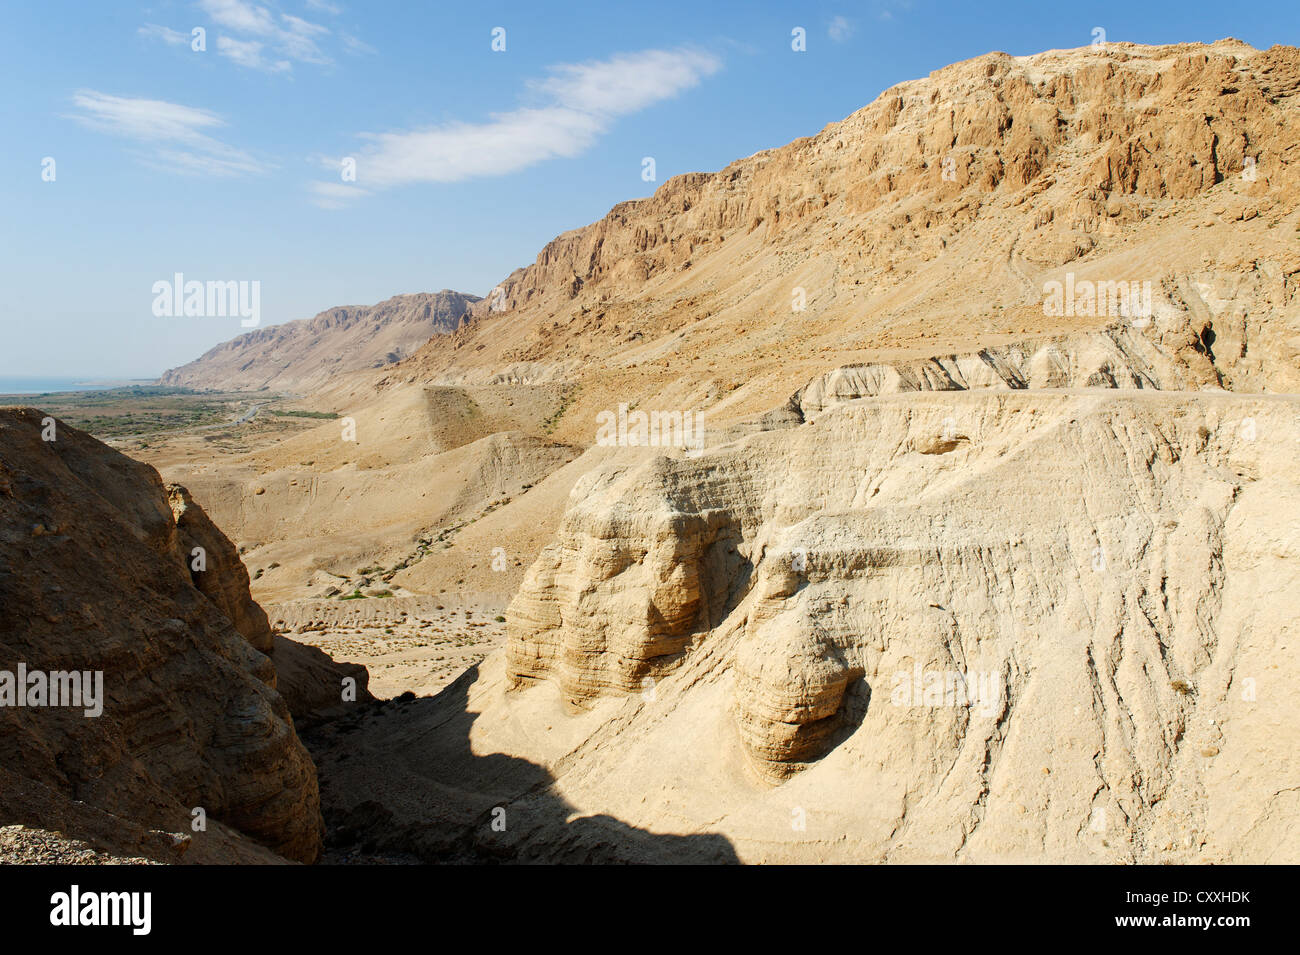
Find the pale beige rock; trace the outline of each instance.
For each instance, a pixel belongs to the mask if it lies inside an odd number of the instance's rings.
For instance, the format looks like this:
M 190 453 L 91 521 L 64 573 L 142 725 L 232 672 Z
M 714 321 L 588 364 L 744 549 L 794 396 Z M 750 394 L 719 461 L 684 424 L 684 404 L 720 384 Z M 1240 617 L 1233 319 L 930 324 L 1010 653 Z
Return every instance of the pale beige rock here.
M 482 744 L 534 759 L 544 747 L 493 733 L 513 694 L 543 692 L 538 682 L 554 681 L 568 704 L 588 708 L 610 695 L 625 700 L 553 763 L 567 798 L 651 829 L 702 826 L 727 836 L 745 859 L 880 861 L 1297 861 L 1300 847 L 1286 818 L 1286 794 L 1299 784 L 1295 731 L 1280 714 L 1297 667 L 1286 648 L 1300 626 L 1300 606 L 1280 596 L 1300 582 L 1300 486 L 1292 465 L 1300 410 L 1297 399 L 1131 392 L 1012 392 L 902 395 L 844 403 L 798 429 L 755 435 L 694 460 L 660 458 L 593 475 L 511 606 L 505 679 L 482 684 Z M 698 770 L 671 818 L 637 803 L 636 793 Z M 654 585 L 679 566 L 695 584 L 696 600 L 666 606 Z M 774 820 L 785 803 L 819 817 L 807 837 Z M 967 439 L 947 451 L 918 449 L 955 422 Z M 614 765 L 637 785 L 625 788 L 608 775 Z M 663 642 L 668 618 L 680 644 Z M 771 791 L 757 780 L 791 780 Z
M 837 368 L 818 377 L 792 396 L 790 404 L 807 420 L 836 404 L 859 398 L 915 391 L 1093 387 L 1126 389 L 1189 390 L 1221 387 L 1220 379 L 1199 338 L 1184 321 L 1177 325 L 1170 322 L 1162 329 L 1148 322 L 1140 329 L 1128 321 L 1094 332 L 1036 338 L 968 353 Z

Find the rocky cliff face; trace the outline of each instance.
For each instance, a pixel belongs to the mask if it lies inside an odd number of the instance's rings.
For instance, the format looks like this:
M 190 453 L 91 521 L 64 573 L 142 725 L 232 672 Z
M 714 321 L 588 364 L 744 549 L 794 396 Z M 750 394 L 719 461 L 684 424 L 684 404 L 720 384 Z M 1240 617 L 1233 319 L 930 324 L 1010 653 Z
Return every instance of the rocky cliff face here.
M 297 736 L 276 681 L 266 617 L 248 595 L 248 579 L 231 545 L 180 487 L 166 491 L 155 471 L 32 409 L 0 410 L 0 671 L 67 672 L 102 678 L 101 715 L 87 717 L 84 706 L 0 705 L 0 821 L 61 831 L 115 852 L 176 859 L 188 847 L 187 858 L 202 861 L 272 861 L 279 856 L 310 863 L 319 855 L 322 827 L 314 765 Z M 207 814 L 208 830 L 195 832 L 191 825 L 195 808 Z
M 893 87 L 857 113 L 807 138 L 736 161 L 721 171 L 673 177 L 648 198 L 619 204 L 601 221 L 560 236 L 473 308 L 474 322 L 377 377 L 381 389 L 399 381 L 579 380 L 585 389 L 556 433 L 565 441 L 589 437 L 596 413 L 624 401 L 708 409 L 716 420 L 764 411 L 831 366 L 965 353 L 1040 337 L 1102 330 L 1122 315 L 1110 306 L 1050 309 L 1044 287 L 1053 282 L 1133 282 L 1150 289 L 1154 326 L 1210 331 L 1210 350 L 1225 385 L 1236 390 L 1295 390 L 1300 384 L 1297 225 L 1300 52 L 1287 46 L 1258 51 L 1233 39 L 1216 43 L 1153 47 L 1119 44 L 1017 57 L 992 53 Z
M 672 178 L 649 199 L 622 203 L 598 222 L 562 235 L 545 247 L 534 264 L 514 273 L 473 310 L 478 314 L 516 309 L 545 294 L 575 298 L 583 291 L 639 284 L 668 270 L 697 267 L 733 234 L 759 231 L 764 245 L 830 237 L 849 274 L 909 271 L 944 250 L 954 237 L 989 213 L 1010 193 L 1032 226 L 1023 251 L 1031 261 L 1062 265 L 1159 211 L 1155 201 L 1190 199 L 1253 167 L 1250 192 L 1263 198 L 1278 184 L 1281 163 L 1291 164 L 1293 140 L 1284 132 L 1294 120 L 1292 99 L 1300 90 L 1300 61 L 1294 48 L 1278 47 L 1262 53 L 1231 39 L 1217 44 L 1149 47 L 1127 44 L 1018 57 L 996 52 L 887 89 L 874 103 L 814 136 L 736 162 L 716 173 L 695 173 Z M 1066 249 L 1058 232 L 1079 232 Z
M 1291 464 L 1300 434 L 1300 245 L 1300 51 L 1224 42 L 1156 47 L 1122 44 L 1020 57 L 991 54 L 895 87 L 840 124 L 712 173 L 683 176 L 552 243 L 472 310 L 473 320 L 404 361 L 333 393 L 364 408 L 392 448 L 430 438 L 431 425 L 406 410 L 419 392 L 445 423 L 496 388 L 522 403 L 529 389 L 558 389 L 543 430 L 586 454 L 533 456 L 546 480 L 521 482 L 474 544 L 478 561 L 509 528 L 564 514 L 507 611 L 508 646 L 433 700 L 411 700 L 351 734 L 347 760 L 330 755 L 333 808 L 351 831 L 391 848 L 512 858 L 738 858 L 748 861 L 1255 862 L 1300 860 L 1291 697 L 1300 577 L 1300 491 Z M 693 460 L 668 447 L 592 447 L 602 416 L 621 406 L 707 414 L 705 453 Z M 335 497 L 366 489 L 373 515 L 400 498 L 378 490 L 411 474 L 378 457 L 363 479 L 339 470 Z M 1101 284 L 1150 287 L 1150 309 L 1098 307 Z M 1052 303 L 1049 288 L 1091 290 Z M 507 832 L 484 821 L 507 808 Z
M 265 612 L 252 598 L 249 589 L 249 577 L 234 545 L 212 522 L 182 485 L 167 485 L 168 502 L 175 521 L 177 550 L 196 588 L 218 607 L 252 646 L 268 656 L 273 650 L 273 634 Z
M 1169 319 L 1160 329 L 1146 321 L 1140 329 L 1128 320 L 1097 331 L 1057 336 L 1044 336 L 970 352 L 839 367 L 816 377 L 791 397 L 788 407 L 806 420 L 835 405 L 865 397 L 925 391 L 996 390 L 1055 388 L 1094 388 L 1189 390 L 1222 387 L 1223 375 L 1201 337 L 1184 321 Z
M 713 449 L 694 461 L 668 449 L 627 450 L 578 482 L 554 542 L 542 550 L 508 611 L 508 648 L 470 690 L 485 728 L 537 712 L 549 732 L 483 729 L 476 745 L 546 761 L 567 799 L 651 830 L 725 834 L 742 858 L 757 861 L 1276 861 L 1300 859 L 1300 845 L 1286 827 L 1297 780 L 1284 753 L 1295 741 L 1276 689 L 1296 670 L 1287 651 L 1300 619 L 1289 592 L 1300 565 L 1300 486 L 1289 472 L 1300 405 L 1292 398 L 1246 396 L 1300 389 L 1297 213 L 1300 51 L 1223 42 L 1211 46 L 1129 47 L 978 58 L 886 92 L 874 104 L 814 137 L 740 161 L 717 174 L 682 177 L 549 245 L 533 266 L 513 274 L 479 322 L 422 351 L 410 368 L 470 378 L 478 364 L 583 380 L 571 426 L 586 427 L 603 402 L 708 409 Z M 1101 282 L 1149 285 L 1150 303 L 1098 306 Z M 531 339 L 492 351 L 489 330 L 508 319 Z M 760 413 L 757 435 L 730 424 L 744 412 Z M 1062 309 L 1048 291 L 1089 288 Z
M 478 297 L 445 290 L 440 292 L 397 296 L 373 306 L 344 306 L 332 308 L 312 318 L 257 329 L 211 349 L 195 361 L 165 373 L 160 380 L 162 384 L 200 389 L 306 391 L 315 388 L 345 372 L 386 366 L 407 357 L 434 336 L 452 331 Z
M 1106 391 L 1018 391 L 898 395 L 838 404 L 808 425 L 754 435 L 693 460 L 660 456 L 601 470 L 577 487 L 559 534 L 530 570 L 510 611 L 503 700 L 483 708 L 485 723 L 522 705 L 504 701 L 554 684 L 567 704 L 584 733 L 560 783 L 572 799 L 585 792 L 633 825 L 665 822 L 610 776 L 614 766 L 644 794 L 683 774 L 712 795 L 675 803 L 674 819 L 726 834 L 747 858 L 893 860 L 1296 861 L 1300 845 L 1287 821 L 1300 780 L 1288 754 L 1296 743 L 1283 698 L 1298 666 L 1286 648 L 1300 630 L 1300 610 L 1286 596 L 1300 581 L 1300 489 L 1292 470 L 1300 400 Z M 805 837 L 779 821 L 790 805 L 816 818 Z

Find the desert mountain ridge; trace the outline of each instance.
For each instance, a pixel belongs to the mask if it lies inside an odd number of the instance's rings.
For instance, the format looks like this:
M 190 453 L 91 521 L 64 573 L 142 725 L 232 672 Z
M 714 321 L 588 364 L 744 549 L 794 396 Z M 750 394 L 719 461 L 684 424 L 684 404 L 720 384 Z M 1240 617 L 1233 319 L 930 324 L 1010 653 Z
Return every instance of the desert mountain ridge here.
M 1218 337 L 1216 374 L 1274 390 L 1299 389 L 1300 344 L 1289 337 L 1243 355 L 1242 343 L 1259 341 L 1250 316 L 1286 292 L 1297 270 L 1295 97 L 1300 88 L 1300 62 L 1293 47 L 1258 50 L 1230 37 L 1216 42 L 1153 46 L 1119 43 L 1021 56 L 989 53 L 889 88 L 863 109 L 809 137 L 738 160 L 719 172 L 673 176 L 650 197 L 616 204 L 602 220 L 562 234 L 467 309 L 469 320 L 421 342 L 408 359 L 337 366 L 301 386 L 314 404 L 342 411 L 404 384 L 580 383 L 583 391 L 556 430 L 565 440 L 590 441 L 592 417 L 624 401 L 708 410 L 715 421 L 762 413 L 834 367 L 969 351 L 1037 336 L 1099 330 L 1123 315 L 1105 307 L 1050 314 L 1044 303 L 1047 283 L 1134 283 L 1149 289 L 1153 322 L 1163 337 Z M 235 388 L 263 379 L 232 360 L 243 337 L 209 352 L 201 361 L 169 372 L 163 381 Z M 1259 307 L 1221 315 L 1221 302 L 1246 296 Z M 214 358 L 228 348 L 231 359 L 225 367 Z
M 1300 209 L 1299 51 L 1286 46 L 1259 51 L 1231 38 L 1212 44 L 1112 44 L 1019 57 L 991 53 L 898 85 L 816 135 L 736 161 L 721 172 L 674 177 L 647 199 L 619 204 L 601 221 L 562 235 L 470 309 L 472 319 L 397 364 L 336 375 L 304 401 L 356 419 L 359 440 L 343 444 L 333 423 L 192 474 L 160 457 L 158 465 L 194 490 L 219 522 L 276 567 L 253 586 L 276 601 L 344 586 L 343 571 L 378 563 L 397 568 L 390 582 L 423 594 L 439 580 L 497 595 L 517 589 L 580 472 L 615 453 L 595 444 L 600 418 L 627 408 L 701 416 L 707 443 L 717 444 L 780 419 L 811 420 L 831 403 L 903 391 L 1085 387 L 1288 392 L 1300 391 Z M 1083 298 L 1051 315 L 1044 288 L 1075 289 L 1104 283 L 1142 289 L 1132 304 Z M 460 525 L 460 548 L 430 550 L 418 541 Z M 509 552 L 508 570 L 494 572 L 473 548 Z M 348 516 L 363 507 L 372 518 L 359 530 Z M 319 553 L 341 555 L 325 569 Z
M 453 331 L 479 297 L 445 289 L 439 292 L 398 295 L 372 306 L 340 306 L 328 309 L 311 319 L 296 320 L 251 331 L 212 348 L 196 360 L 163 373 L 160 384 L 211 390 L 269 390 L 302 392 L 318 387 L 341 373 L 361 369 L 376 368 L 403 360 L 434 336 Z
M 1287 828 L 1296 781 L 1283 700 L 1298 614 L 1289 602 L 1299 538 L 1295 475 L 1288 473 L 1300 392 L 1300 50 L 1223 42 L 1152 47 L 1119 44 L 1017 57 L 993 53 L 900 85 L 821 134 L 740 160 L 718 173 L 684 175 L 553 242 L 472 309 L 473 320 L 393 367 L 343 376 L 311 397 L 324 408 L 355 409 L 362 447 L 345 450 L 325 426 L 195 479 L 237 529 L 256 513 L 257 562 L 302 567 L 304 559 L 242 487 L 297 500 L 304 475 L 290 459 L 327 460 L 332 481 L 375 489 L 383 474 L 516 456 L 529 462 L 528 481 L 472 498 L 453 524 L 410 495 L 402 519 L 428 515 L 384 577 L 412 594 L 511 586 L 505 646 L 425 705 L 386 719 L 321 770 L 333 779 L 326 817 L 363 818 L 375 773 L 389 772 L 386 826 L 372 835 L 433 859 L 453 851 L 458 832 L 505 859 L 600 858 L 614 850 L 544 809 L 551 798 L 651 833 L 725 835 L 693 851 L 746 861 L 1199 862 L 1296 860 L 1300 850 Z M 705 448 L 607 446 L 595 441 L 601 414 L 623 407 L 705 413 Z M 525 821 L 498 836 L 474 824 L 504 802 Z M 501 775 L 495 758 L 546 766 L 554 781 Z M 325 534 L 353 503 L 300 520 Z M 1096 289 L 1122 284 L 1137 294 L 1099 299 Z M 448 421 L 472 422 L 455 449 Z M 568 449 L 548 464 L 538 439 Z M 631 858 L 655 858 L 661 847 L 624 848 Z M 523 411 L 545 400 L 543 429 Z M 504 571 L 491 567 L 494 547 L 512 558 Z
M 181 620 L 220 631 L 220 652 L 246 661 L 237 685 L 277 713 L 261 627 L 240 586 L 264 605 L 269 626 L 378 660 L 407 681 L 390 706 L 315 728 L 310 741 L 326 837 L 422 860 L 1157 863 L 1296 862 L 1298 773 L 1290 692 L 1297 677 L 1300 491 L 1293 462 L 1300 425 L 1300 49 L 1216 44 L 1108 45 L 1016 57 L 994 52 L 901 84 L 822 132 L 710 172 L 684 175 L 549 244 L 455 324 L 397 363 L 323 371 L 303 403 L 347 417 L 290 433 L 248 422 L 248 442 L 218 454 L 210 434 L 181 436 L 137 452 L 163 475 L 132 478 L 144 491 L 118 522 L 164 563 L 167 600 L 199 608 Z M 35 522 L 70 477 L 46 459 L 4 525 L 14 559 L 57 559 Z M 176 576 L 182 526 L 209 535 L 202 512 L 252 573 L 205 587 Z M 598 439 L 613 413 L 701 414 L 699 444 Z M 500 622 L 503 638 L 450 683 L 432 635 L 452 613 L 464 624 L 453 641 Z M 287 824 L 298 858 L 312 858 L 310 785 L 299 786 Z M 36 441 L 31 413 L 10 426 L 15 453 Z
M 1151 291 L 1153 328 L 1162 336 L 1200 337 L 1208 327 L 1220 344 L 1212 350 L 1226 388 L 1300 389 L 1300 348 L 1291 326 L 1256 328 L 1257 316 L 1289 303 L 1300 263 L 1296 99 L 1300 86 L 1300 53 L 1288 46 L 1259 51 L 1235 39 L 1152 47 L 1123 43 L 1021 56 L 991 53 L 892 87 L 853 115 L 807 138 L 736 161 L 721 171 L 674 176 L 648 198 L 618 204 L 602 220 L 559 236 L 470 310 L 474 320 L 450 335 L 432 339 L 409 360 L 327 388 L 321 400 L 355 403 L 399 385 L 575 382 L 583 388 L 556 433 L 569 440 L 590 440 L 594 415 L 620 402 L 708 411 L 714 421 L 763 413 L 831 367 L 969 351 L 1035 336 L 1097 330 L 1123 317 L 1115 307 L 1053 313 L 1044 306 L 1048 282 L 1135 283 Z

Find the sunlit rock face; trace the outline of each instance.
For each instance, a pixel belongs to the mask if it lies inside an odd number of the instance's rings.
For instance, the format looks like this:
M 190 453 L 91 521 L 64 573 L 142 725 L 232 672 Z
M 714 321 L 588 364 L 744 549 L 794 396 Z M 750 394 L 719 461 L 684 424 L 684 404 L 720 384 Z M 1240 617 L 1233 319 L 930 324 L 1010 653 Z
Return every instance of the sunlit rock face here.
M 1275 850 L 1228 816 L 1237 811 L 1283 838 L 1275 785 L 1244 787 L 1234 782 L 1285 762 L 1280 701 L 1263 701 L 1252 689 L 1275 666 L 1295 670 L 1276 650 L 1298 624 L 1295 602 L 1259 600 L 1298 579 L 1300 535 L 1277 522 L 1277 513 L 1300 513 L 1300 489 L 1286 459 L 1297 440 L 1298 402 L 1282 398 L 1097 390 L 1089 392 L 999 391 L 906 395 L 840 402 L 809 424 L 751 436 L 693 459 L 659 456 L 610 465 L 576 488 L 559 535 L 531 569 L 510 611 L 507 681 L 515 693 L 552 681 L 578 710 L 625 694 L 637 714 L 620 718 L 619 736 L 671 731 L 655 722 L 726 686 L 726 720 L 755 777 L 774 784 L 815 773 L 819 787 L 872 793 L 877 818 L 858 834 L 882 851 L 903 819 L 920 833 L 899 852 L 1169 858 L 1186 851 L 1180 834 L 1217 821 L 1216 851 L 1264 857 Z

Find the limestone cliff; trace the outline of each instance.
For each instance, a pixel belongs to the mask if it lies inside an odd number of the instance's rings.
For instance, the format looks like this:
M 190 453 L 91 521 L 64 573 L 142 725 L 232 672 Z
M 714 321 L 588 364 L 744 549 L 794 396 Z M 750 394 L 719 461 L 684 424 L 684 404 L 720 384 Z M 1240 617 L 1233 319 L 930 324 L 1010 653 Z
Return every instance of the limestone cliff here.
M 1217 373 L 1232 390 L 1291 391 L 1300 388 L 1300 299 L 1297 295 L 1300 52 L 1290 46 L 1259 50 L 1230 38 L 1213 44 L 1145 46 L 1124 43 L 1016 57 L 994 52 L 889 88 L 861 110 L 811 136 L 736 161 L 720 171 L 674 176 L 648 198 L 621 203 L 599 221 L 561 235 L 472 309 L 474 322 L 430 342 L 413 359 L 375 374 L 380 391 L 400 382 L 581 381 L 584 389 L 556 433 L 563 440 L 590 440 L 596 414 L 621 402 L 708 410 L 714 421 L 763 412 L 830 367 L 965 353 L 1046 336 L 1102 330 L 1120 317 L 1116 309 L 1091 305 L 1050 313 L 1044 290 L 1050 282 L 1136 282 L 1149 287 L 1157 329 L 1186 327 L 1205 336 Z
M 510 611 L 503 702 L 479 703 L 489 727 L 507 698 L 554 684 L 575 715 L 599 705 L 599 720 L 581 716 L 582 742 L 556 764 L 569 799 L 584 795 L 633 824 L 663 825 L 664 817 L 634 797 L 688 773 L 695 797 L 676 804 L 673 818 L 729 836 L 744 857 L 778 859 L 1034 861 L 1297 861 L 1300 845 L 1289 822 L 1299 784 L 1286 688 L 1300 671 L 1290 646 L 1300 628 L 1300 610 L 1289 596 L 1300 583 L 1300 488 L 1293 469 L 1300 401 L 1213 393 L 1015 390 L 894 395 L 837 404 L 809 424 L 750 436 L 695 460 L 658 455 L 597 470 L 576 488 L 559 534 L 530 570 Z M 779 823 L 784 806 L 799 806 L 817 820 L 804 836 Z M 769 786 L 747 781 L 733 753 Z

